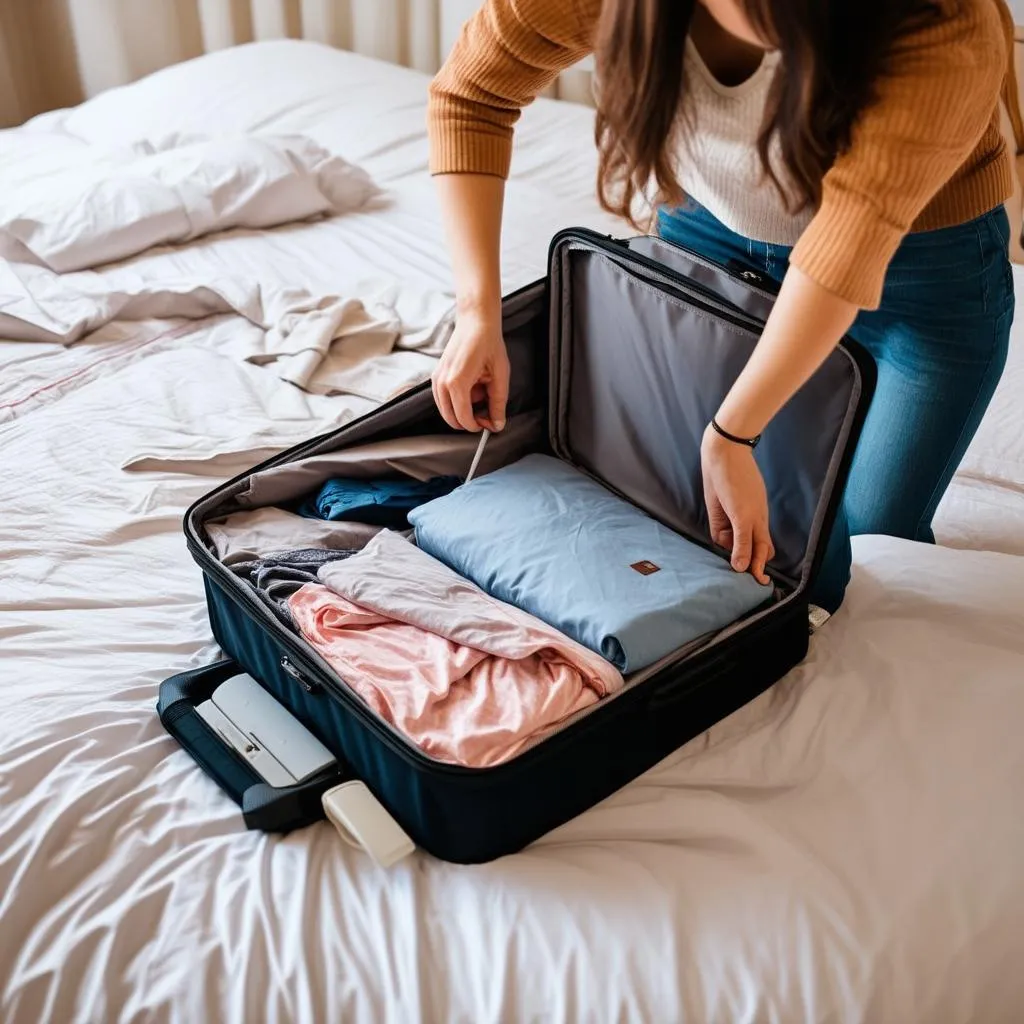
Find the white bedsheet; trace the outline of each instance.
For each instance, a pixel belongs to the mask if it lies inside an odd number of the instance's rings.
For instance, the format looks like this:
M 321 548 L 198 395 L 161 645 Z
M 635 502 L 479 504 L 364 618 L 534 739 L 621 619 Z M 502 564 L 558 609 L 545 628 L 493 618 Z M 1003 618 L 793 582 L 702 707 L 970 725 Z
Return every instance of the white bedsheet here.
M 199 323 L 167 320 L 107 327 L 100 337 L 70 347 L 0 343 L 0 685 L 0 1019 L 13 1022 L 422 1021 L 963 1022 L 1015 1021 L 1024 1002 L 1024 817 L 1021 813 L 1024 699 L 1024 558 L 863 538 L 855 546 L 855 577 L 844 610 L 814 639 L 810 659 L 771 691 L 605 802 L 519 855 L 477 868 L 447 866 L 420 854 L 386 874 L 343 844 L 326 824 L 283 838 L 245 833 L 236 810 L 162 731 L 154 711 L 157 683 L 168 674 L 214 659 L 199 574 L 185 551 L 180 522 L 186 505 L 256 459 L 369 408 L 366 398 L 306 394 L 238 358 L 245 322 L 223 315 Z M 436 209 L 425 173 L 422 77 L 308 44 L 274 43 L 217 54 L 45 119 L 38 127 L 113 147 L 149 132 L 303 132 L 364 167 L 391 195 L 387 209 L 255 235 L 232 233 L 126 263 L 142 274 L 150 261 L 204 260 L 328 289 L 344 277 L 395 274 L 425 291 L 449 286 Z M 545 102 L 526 115 L 509 203 L 504 270 L 508 288 L 539 276 L 551 233 L 570 222 L 618 231 L 594 209 L 587 111 Z M 986 497 L 993 516 L 979 527 L 955 513 L 970 506 L 963 490 L 943 506 L 943 529 L 967 548 L 1014 536 L 1015 494 L 1024 493 L 1024 435 L 1018 342 L 1013 369 L 956 485 Z M 18 152 L 48 160 L 43 131 L 2 136 L 0 183 L 17 178 Z
M 65 275 L 62 282 L 88 294 L 131 295 L 171 281 L 205 284 L 220 280 L 259 282 L 262 296 L 298 286 L 311 296 L 350 295 L 400 279 L 399 314 L 403 320 L 437 310 L 437 296 L 450 296 L 450 274 L 433 187 L 426 173 L 425 78 L 416 73 L 312 44 L 280 42 L 238 48 L 165 70 L 133 86 L 107 93 L 79 107 L 42 116 L 24 128 L 0 134 L 0 181 L 14 186 L 64 170 L 75 149 L 115 149 L 172 136 L 256 133 L 277 136 L 303 135 L 365 170 L 387 194 L 369 210 L 314 223 L 291 225 L 268 232 L 228 231 L 186 246 L 163 248 L 104 269 L 99 282 L 92 272 Z M 547 101 L 532 109 L 524 120 L 516 174 L 508 189 L 502 279 L 508 291 L 540 277 L 551 237 L 559 228 L 576 223 L 619 234 L 623 225 L 598 210 L 593 199 L 594 156 L 588 151 L 553 160 L 567 137 L 586 144 L 592 133 L 592 115 L 582 108 Z M 204 344 L 205 325 L 163 320 L 126 327 L 116 323 L 63 352 L 51 346 L 0 346 L 0 422 L 19 416 L 159 346 Z M 256 335 L 239 330 L 233 338 L 235 355 L 259 357 L 267 343 Z M 401 356 L 408 373 L 396 385 L 423 378 L 424 366 Z M 95 315 L 95 302 L 76 311 Z

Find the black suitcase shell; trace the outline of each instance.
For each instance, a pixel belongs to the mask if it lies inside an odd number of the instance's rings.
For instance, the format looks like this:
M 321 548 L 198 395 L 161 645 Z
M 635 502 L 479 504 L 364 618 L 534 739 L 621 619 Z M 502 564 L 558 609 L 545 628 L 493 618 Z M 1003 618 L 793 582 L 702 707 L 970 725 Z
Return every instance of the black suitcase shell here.
M 362 779 L 420 848 L 452 862 L 483 862 L 517 850 L 601 800 L 765 690 L 804 658 L 809 645 L 807 592 L 824 550 L 874 384 L 874 364 L 855 343 L 845 340 L 767 429 L 756 455 L 768 485 L 776 556 L 771 566 L 780 599 L 727 630 L 709 644 L 630 686 L 504 765 L 477 770 L 436 762 L 375 716 L 311 648 L 274 618 L 253 590 L 215 558 L 203 523 L 236 509 L 254 474 L 317 454 L 398 436 L 446 432 L 426 383 L 358 420 L 278 455 L 206 495 L 189 509 L 183 522 L 189 549 L 203 571 L 213 634 L 233 663 L 206 669 L 218 682 L 235 670 L 252 674 L 340 758 L 342 777 Z M 551 242 L 548 277 L 506 298 L 503 309 L 513 375 L 509 416 L 544 409 L 547 431 L 545 449 L 577 466 L 691 539 L 710 547 L 700 482 L 698 445 L 706 424 L 753 349 L 773 302 L 774 285 L 747 267 L 722 267 L 656 237 L 618 240 L 571 228 Z M 174 677 L 160 707 L 177 707 L 175 735 L 191 750 L 202 737 L 201 765 L 241 804 L 250 779 L 225 784 L 226 764 L 242 761 L 222 747 L 221 766 L 198 717 L 183 736 L 180 677 Z M 314 797 L 336 778 L 316 781 L 303 795 L 279 790 L 281 806 L 246 818 L 251 827 L 286 830 L 323 816 Z M 269 801 L 263 785 L 250 803 Z

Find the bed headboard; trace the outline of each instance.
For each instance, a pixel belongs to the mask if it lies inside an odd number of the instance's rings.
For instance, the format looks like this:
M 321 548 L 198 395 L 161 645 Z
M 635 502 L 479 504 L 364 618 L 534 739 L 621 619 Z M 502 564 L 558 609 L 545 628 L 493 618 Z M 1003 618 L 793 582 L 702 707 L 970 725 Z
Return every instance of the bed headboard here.
M 310 39 L 432 73 L 437 70 L 466 19 L 477 9 L 481 0 L 12 0 L 0 0 L 0 125 L 12 125 L 46 109 L 74 104 L 107 88 L 124 84 L 165 66 L 211 51 L 245 42 L 286 37 Z M 591 101 L 591 75 L 586 62 L 564 74 L 549 93 L 555 97 L 580 102 Z

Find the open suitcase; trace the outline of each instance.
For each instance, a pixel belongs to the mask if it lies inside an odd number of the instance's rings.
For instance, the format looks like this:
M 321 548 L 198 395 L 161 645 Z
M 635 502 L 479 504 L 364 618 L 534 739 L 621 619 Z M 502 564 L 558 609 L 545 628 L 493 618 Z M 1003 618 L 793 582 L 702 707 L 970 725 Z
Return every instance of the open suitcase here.
M 212 491 L 188 510 L 184 524 L 188 547 L 204 573 L 212 629 L 229 660 L 169 679 L 161 689 L 159 709 L 164 724 L 243 809 L 249 827 L 284 831 L 323 817 L 319 795 L 343 779 L 360 779 L 419 847 L 450 862 L 482 862 L 517 850 L 601 800 L 766 689 L 805 657 L 809 641 L 808 589 L 820 563 L 873 386 L 871 359 L 852 342 L 844 342 L 770 424 L 756 453 L 768 490 L 776 555 L 770 566 L 773 600 L 726 629 L 626 680 L 626 686 L 509 761 L 493 768 L 473 769 L 432 760 L 373 713 L 300 636 L 282 625 L 252 588 L 217 559 L 206 526 L 234 511 L 275 504 L 307 493 L 331 476 L 385 456 L 394 440 L 418 438 L 452 454 L 454 472 L 465 475 L 477 438 L 449 431 L 435 410 L 429 385 L 420 386 L 355 422 L 282 453 Z M 543 452 L 564 460 L 690 540 L 710 549 L 698 454 L 704 428 L 751 353 L 773 302 L 774 286 L 750 269 L 721 267 L 653 236 L 621 241 L 576 228 L 559 234 L 551 245 L 547 277 L 505 299 L 503 325 L 513 370 L 507 429 L 487 447 L 481 472 L 489 472 L 528 453 Z M 193 708 L 227 677 L 243 670 L 252 675 L 338 757 L 338 767 L 288 791 L 270 788 L 199 719 Z

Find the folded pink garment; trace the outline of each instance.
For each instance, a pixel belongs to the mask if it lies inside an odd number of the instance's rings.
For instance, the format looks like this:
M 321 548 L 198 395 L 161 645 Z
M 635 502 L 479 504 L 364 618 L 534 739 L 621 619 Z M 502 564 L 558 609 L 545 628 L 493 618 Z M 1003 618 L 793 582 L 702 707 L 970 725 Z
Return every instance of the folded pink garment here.
M 324 566 L 319 575 L 326 586 L 306 584 L 289 599 L 290 614 L 303 635 L 373 710 L 435 759 L 472 767 L 486 767 L 502 763 L 568 717 L 622 686 L 622 676 L 610 663 L 530 615 L 493 598 L 396 534 L 384 530 L 362 551 L 346 561 Z

